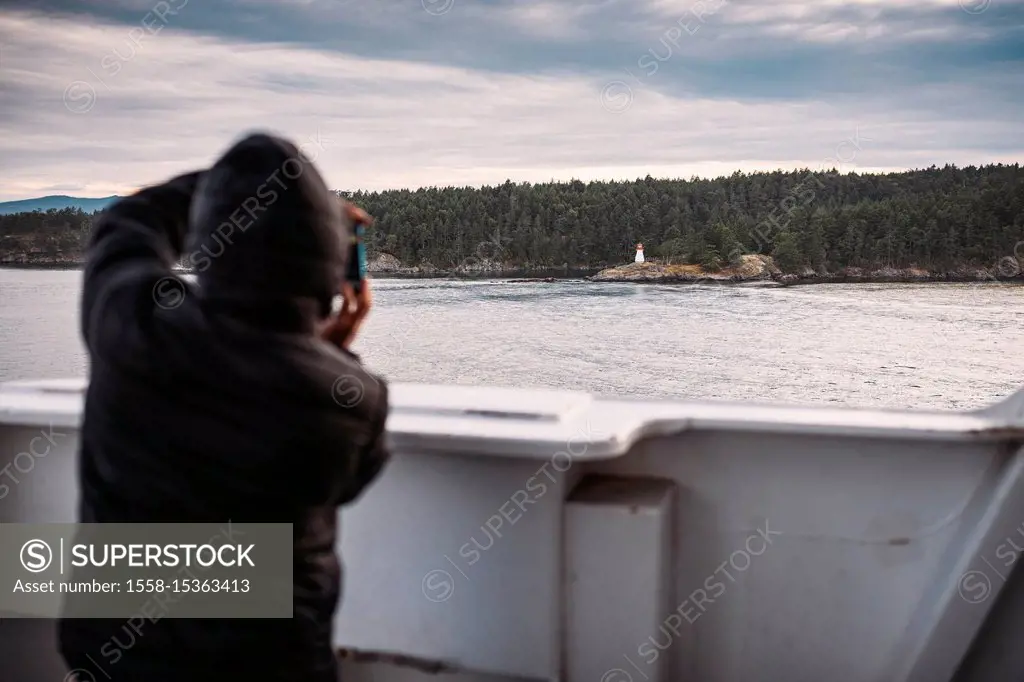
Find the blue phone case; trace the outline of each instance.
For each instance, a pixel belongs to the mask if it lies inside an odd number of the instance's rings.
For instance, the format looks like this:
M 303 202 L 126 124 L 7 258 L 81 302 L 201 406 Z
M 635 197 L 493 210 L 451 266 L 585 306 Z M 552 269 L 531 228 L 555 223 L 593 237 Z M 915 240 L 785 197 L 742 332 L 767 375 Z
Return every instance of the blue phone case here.
M 365 234 L 365 228 L 362 224 L 356 225 L 358 259 L 359 265 L 359 275 L 361 280 L 366 278 L 367 271 L 367 260 L 365 242 L 364 244 L 363 238 Z
M 352 262 L 349 267 L 349 281 L 353 284 L 357 291 L 360 289 L 362 281 L 366 278 L 367 270 L 367 262 L 366 249 L 364 241 L 365 230 L 365 226 L 361 224 L 356 224 L 353 228 L 352 245 L 353 249 L 353 253 L 351 254 Z

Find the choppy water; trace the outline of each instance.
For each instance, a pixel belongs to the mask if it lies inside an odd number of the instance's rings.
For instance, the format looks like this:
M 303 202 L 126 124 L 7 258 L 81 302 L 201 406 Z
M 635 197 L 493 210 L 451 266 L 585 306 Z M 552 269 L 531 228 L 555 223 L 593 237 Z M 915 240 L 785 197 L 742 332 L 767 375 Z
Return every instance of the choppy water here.
M 419 280 L 375 280 L 375 308 L 355 348 L 371 366 L 396 381 L 550 387 L 640 397 L 741 400 L 876 407 L 967 409 L 984 406 L 1024 386 L 1024 364 L 1018 362 L 1024 343 L 1024 288 L 1004 284 L 820 285 L 782 289 L 615 284 L 471 282 Z M 85 375 L 87 362 L 78 334 L 77 310 L 81 272 L 0 270 L 0 380 Z

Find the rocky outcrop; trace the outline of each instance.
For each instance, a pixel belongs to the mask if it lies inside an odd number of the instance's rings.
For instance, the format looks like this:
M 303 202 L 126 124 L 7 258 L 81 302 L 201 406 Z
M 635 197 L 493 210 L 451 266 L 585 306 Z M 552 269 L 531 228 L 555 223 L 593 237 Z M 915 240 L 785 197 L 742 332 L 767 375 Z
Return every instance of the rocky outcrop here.
M 438 270 L 427 261 L 417 266 L 404 266 L 393 254 L 382 253 L 375 258 L 369 261 L 367 265 L 367 271 L 372 275 L 422 277 L 438 276 Z
M 655 262 L 635 263 L 606 269 L 587 279 L 598 282 L 648 282 L 677 283 L 772 281 L 781 274 L 770 257 L 765 255 L 751 254 L 740 257 L 739 263 L 714 271 L 709 271 L 699 265 L 684 264 L 680 265 L 664 264 Z
M 744 255 L 738 264 L 716 271 L 709 271 L 698 265 L 670 265 L 653 262 L 629 264 L 606 269 L 587 279 L 597 282 L 706 283 L 724 283 L 761 282 L 785 285 L 832 283 L 894 283 L 1016 281 L 1024 280 L 1024 275 L 1019 268 L 1003 267 L 999 270 L 974 267 L 963 267 L 951 271 L 935 272 L 917 268 L 886 268 L 871 270 L 849 267 L 832 273 L 817 271 L 809 268 L 799 273 L 782 273 L 767 255 Z
M 402 264 L 394 255 L 383 253 L 376 258 L 367 263 L 367 272 L 375 274 L 381 274 L 395 272 L 402 269 Z

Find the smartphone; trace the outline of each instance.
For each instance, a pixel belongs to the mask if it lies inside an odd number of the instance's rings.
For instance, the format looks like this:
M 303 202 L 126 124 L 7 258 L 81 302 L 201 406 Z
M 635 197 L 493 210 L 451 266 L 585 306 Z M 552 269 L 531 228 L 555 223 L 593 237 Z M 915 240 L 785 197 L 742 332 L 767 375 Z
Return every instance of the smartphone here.
M 367 272 L 367 260 L 364 240 L 365 232 L 365 224 L 356 222 L 353 226 L 346 276 L 346 282 L 352 285 L 356 293 L 360 293 L 363 288 Z

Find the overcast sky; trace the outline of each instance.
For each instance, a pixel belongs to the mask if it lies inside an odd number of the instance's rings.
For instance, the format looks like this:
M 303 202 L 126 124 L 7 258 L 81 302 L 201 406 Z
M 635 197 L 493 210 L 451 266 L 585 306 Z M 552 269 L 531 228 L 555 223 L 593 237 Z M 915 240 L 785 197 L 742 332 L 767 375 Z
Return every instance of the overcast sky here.
M 93 197 L 120 193 L 207 164 L 245 131 L 264 128 L 294 137 L 322 168 L 330 184 L 340 189 L 496 184 L 503 181 L 713 176 L 740 170 L 836 166 L 844 170 L 895 170 L 953 163 L 961 165 L 1024 161 L 1024 0 L 163 0 L 0 1 L 0 201 L 57 193 Z

